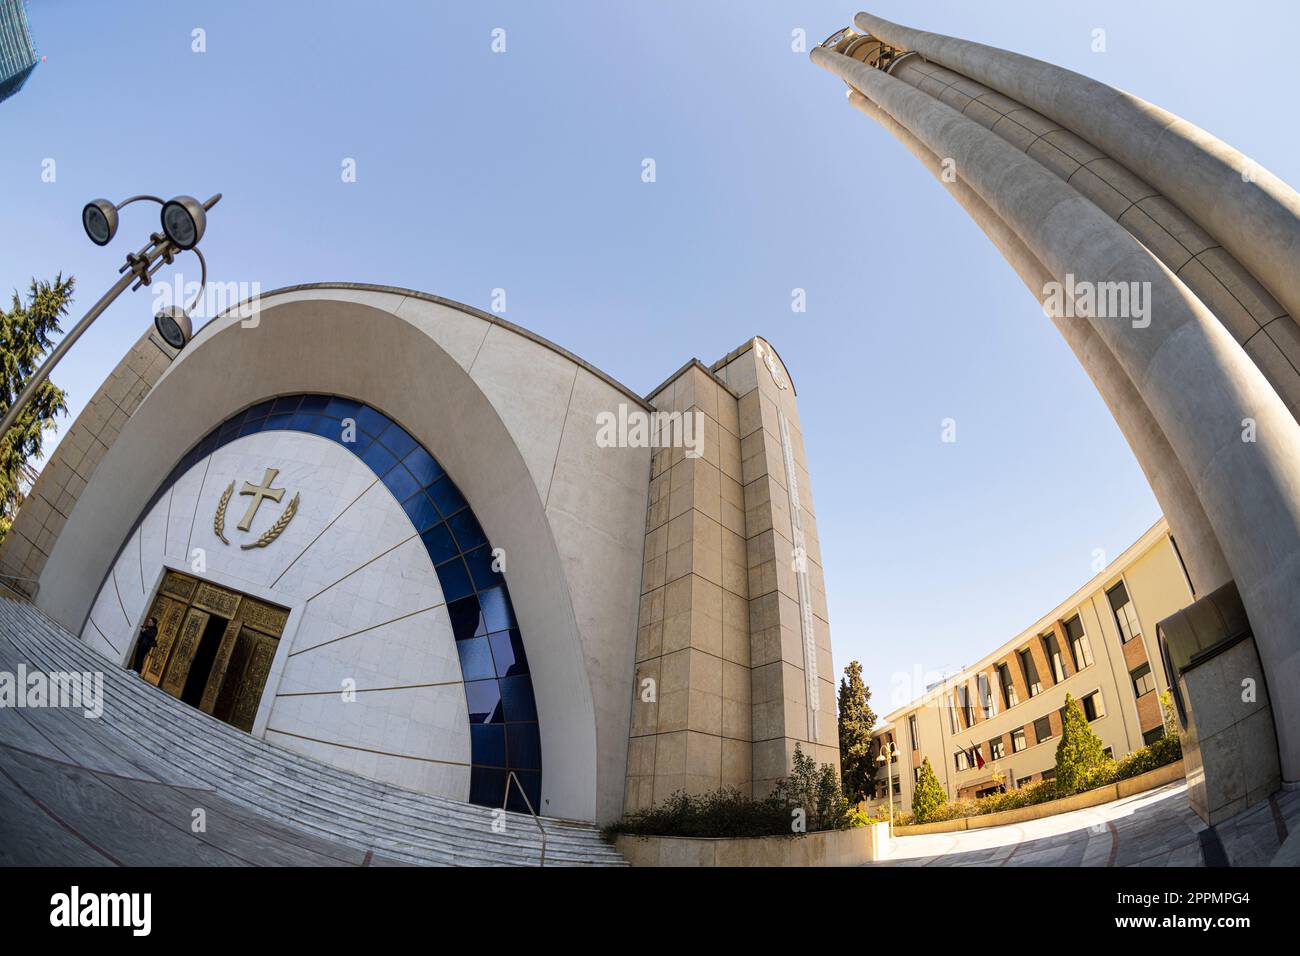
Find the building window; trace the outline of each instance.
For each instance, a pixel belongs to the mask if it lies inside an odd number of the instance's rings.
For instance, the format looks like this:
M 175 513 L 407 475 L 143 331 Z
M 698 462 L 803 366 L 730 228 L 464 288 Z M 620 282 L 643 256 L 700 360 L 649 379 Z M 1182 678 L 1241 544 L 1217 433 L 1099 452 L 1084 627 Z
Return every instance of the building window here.
M 1036 696 L 1042 692 L 1042 687 L 1030 649 L 1025 649 L 1017 652 L 1025 675 L 1030 697 Z
M 1165 729 L 1161 726 L 1143 733 L 1143 743 L 1147 746 L 1156 742 L 1165 736 Z
M 963 771 L 968 769 L 970 765 L 968 753 L 963 750 L 958 750 L 954 756 L 956 771 Z
M 1045 716 L 1034 721 L 1034 725 L 1036 741 L 1039 742 L 1049 739 L 1053 736 L 1049 717 Z
M 913 776 L 914 774 L 914 783 L 919 783 L 922 767 L 914 767 Z
M 975 714 L 974 705 L 971 698 L 972 696 L 968 685 L 963 684 L 957 688 L 958 700 L 962 710 L 966 728 L 969 728 L 973 726 L 975 722 Z
M 897 779 L 895 779 L 892 784 L 892 787 L 894 795 L 899 795 L 901 792 L 901 782 Z
M 1079 616 L 1075 616 L 1065 623 L 1064 628 L 1071 653 L 1076 672 L 1093 664 L 1093 659 L 1088 639 Z
M 990 740 L 989 744 L 991 759 L 995 760 L 1002 759 L 1005 755 L 1004 739 L 1001 736 Z
M 958 734 L 960 731 L 954 699 L 953 695 L 949 694 L 946 698 L 946 704 L 948 711 L 950 722 L 950 732 L 954 735 Z
M 1009 666 L 1005 661 L 997 665 L 997 673 L 1005 708 L 1010 708 L 1018 703 L 1018 697 Z
M 1053 780 L 1056 775 L 1056 771 L 1054 767 L 1043 771 L 1041 774 L 1041 780 L 1046 781 Z
M 1100 690 L 1092 693 L 1082 698 L 1082 707 L 1087 720 L 1091 722 L 1105 716 L 1104 706 Z
M 1148 663 L 1144 663 L 1129 673 L 1132 681 L 1135 695 L 1140 697 L 1155 690 L 1156 685 L 1154 676 Z
M 1026 735 L 1023 728 L 1012 731 L 1012 753 L 1023 751 L 1027 748 L 1027 744 Z
M 1122 581 L 1107 591 L 1107 597 L 1112 608 L 1121 637 L 1121 642 L 1126 643 L 1130 640 L 1141 635 L 1140 627 L 1137 616 L 1125 584 Z
M 916 715 L 908 715 L 908 724 L 911 747 L 913 751 L 919 750 L 919 742 Z
M 1066 679 L 1061 652 L 1054 632 L 1050 632 L 1040 637 L 1049 666 L 1053 676 L 1054 683 L 1060 683 Z
M 985 720 L 991 718 L 997 714 L 996 704 L 989 679 L 987 673 L 979 673 L 977 677 L 977 687 Z

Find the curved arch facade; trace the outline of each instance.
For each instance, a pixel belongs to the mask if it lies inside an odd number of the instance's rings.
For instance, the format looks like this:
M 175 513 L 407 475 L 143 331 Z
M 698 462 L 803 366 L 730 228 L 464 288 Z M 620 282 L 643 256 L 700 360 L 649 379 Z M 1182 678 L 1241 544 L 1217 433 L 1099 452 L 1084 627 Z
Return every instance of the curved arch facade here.
M 406 292 L 348 287 L 297 288 L 263 297 L 255 318 L 230 315 L 210 322 L 162 376 L 101 461 L 57 540 L 41 576 L 37 606 L 76 633 L 82 629 L 119 547 L 149 503 L 150 496 L 194 444 L 195 439 L 256 404 L 295 393 L 345 395 L 385 411 L 437 460 L 463 493 L 493 546 L 504 550 L 506 579 L 527 652 L 546 763 L 539 812 L 579 819 L 609 819 L 622 809 L 650 449 L 596 449 L 592 440 L 596 413 L 644 402 L 569 354 L 490 316 Z

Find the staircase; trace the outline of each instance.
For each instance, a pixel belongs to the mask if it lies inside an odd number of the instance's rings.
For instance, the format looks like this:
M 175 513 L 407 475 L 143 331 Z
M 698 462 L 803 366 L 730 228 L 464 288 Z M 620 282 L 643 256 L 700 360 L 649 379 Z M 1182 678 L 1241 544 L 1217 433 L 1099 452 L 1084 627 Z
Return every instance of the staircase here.
M 544 845 L 538 824 L 545 830 L 545 866 L 626 865 L 622 855 L 602 840 L 593 825 L 544 817 L 498 811 L 416 792 L 342 771 L 268 744 L 192 708 L 95 653 L 29 604 L 0 596 L 0 668 L 13 669 L 21 660 L 29 670 L 104 673 L 104 707 L 102 717 L 82 724 L 93 725 L 96 744 L 138 766 L 159 769 L 166 778 L 216 791 L 224 798 L 283 824 L 331 841 L 398 862 L 419 865 L 500 866 L 539 866 Z

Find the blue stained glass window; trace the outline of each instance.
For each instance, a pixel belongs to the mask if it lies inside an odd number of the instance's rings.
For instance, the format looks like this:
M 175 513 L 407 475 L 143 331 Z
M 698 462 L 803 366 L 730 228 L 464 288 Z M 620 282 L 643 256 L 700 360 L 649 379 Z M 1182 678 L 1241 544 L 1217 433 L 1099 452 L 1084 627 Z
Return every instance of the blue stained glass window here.
M 475 587 L 480 590 L 490 588 L 502 582 L 501 574 L 493 568 L 494 558 L 491 549 L 487 544 L 480 548 L 465 554 L 465 559 Z
M 475 590 L 464 562 L 462 558 L 458 557 L 436 567 L 445 600 L 450 602 L 473 594 Z
M 467 506 L 464 498 L 448 477 L 435 482 L 427 491 L 445 518 L 461 510 Z
M 423 532 L 421 537 L 432 561 L 438 565 L 455 556 L 458 552 L 451 535 L 444 524 L 439 524 Z
M 509 754 L 509 766 L 518 769 L 541 770 L 541 749 L 539 727 L 534 723 L 511 723 L 506 725 Z
M 376 475 L 384 476 L 397 462 L 397 458 L 380 444 L 372 444 L 367 450 L 360 454 L 362 461 L 366 463 Z
M 453 630 L 453 635 L 456 641 L 466 640 L 483 635 L 479 628 L 481 618 L 478 598 L 472 596 L 459 600 L 448 602 L 447 607 Z
M 383 482 L 396 499 L 400 502 L 406 501 L 416 492 L 420 491 L 420 486 L 407 470 L 399 464 L 392 468 L 383 478 Z
M 428 452 L 421 447 L 417 447 L 403 459 L 403 464 L 423 486 L 430 485 L 444 474 L 443 470 Z
M 506 756 L 505 725 L 497 724 L 475 724 L 470 727 L 471 737 L 472 761 L 474 765 L 493 767 L 506 767 Z M 500 806 L 500 797 L 498 796 L 496 805 Z
M 470 723 L 502 723 L 502 692 L 498 681 L 490 679 L 475 681 L 466 681 L 465 687 Z
M 342 420 L 348 418 L 355 420 L 360 413 L 362 406 L 357 402 L 336 397 L 331 399 L 324 412 L 330 417 Z
M 491 769 L 477 765 L 472 768 L 471 775 L 470 802 L 486 806 L 501 807 L 503 798 L 507 771 L 503 769 Z
M 517 629 L 495 633 L 488 636 L 495 665 L 496 676 L 505 677 L 527 673 L 528 669 L 521 638 Z
M 480 604 L 482 608 L 484 633 L 506 630 L 516 625 L 508 597 L 503 586 L 482 592 L 479 596 Z
M 446 521 L 461 549 L 467 551 L 477 548 L 487 543 L 487 538 L 478 522 L 470 511 L 466 510 L 454 515 Z
M 323 395 L 297 395 L 262 401 L 216 427 L 182 457 L 141 514 L 147 514 L 178 479 L 210 453 L 242 436 L 276 428 L 318 435 L 334 441 L 365 462 L 401 504 L 419 535 L 439 576 L 460 659 L 471 730 L 471 802 L 500 807 L 503 798 L 507 769 L 513 769 L 537 808 L 541 798 L 541 749 L 535 702 L 528 665 L 503 576 L 491 570 L 491 545 L 463 495 L 432 455 L 406 431 L 382 413 L 353 400 Z M 357 422 L 355 441 L 344 441 L 343 418 Z M 513 785 L 509 805 L 512 810 L 526 810 Z
M 329 396 L 317 395 L 305 395 L 303 398 L 298 410 L 303 413 L 322 414 L 328 406 L 331 400 Z
M 537 715 L 530 677 L 525 675 L 504 678 L 499 681 L 501 697 L 504 705 L 504 718 L 508 721 L 537 721 Z
M 459 654 L 463 679 L 467 681 L 496 678 L 488 638 L 472 638 L 468 640 L 455 642 Z
M 416 441 L 406 431 L 396 424 L 391 424 L 384 432 L 377 437 L 380 442 L 400 459 L 404 457 L 417 447 Z

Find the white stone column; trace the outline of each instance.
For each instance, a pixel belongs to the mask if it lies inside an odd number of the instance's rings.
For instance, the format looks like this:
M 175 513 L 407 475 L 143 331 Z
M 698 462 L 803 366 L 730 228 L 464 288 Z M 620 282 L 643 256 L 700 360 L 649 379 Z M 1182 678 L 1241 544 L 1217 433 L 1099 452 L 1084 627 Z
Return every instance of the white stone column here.
M 817 47 L 811 58 L 869 97 L 938 156 L 954 159 L 958 173 L 1039 259 L 1058 282 L 1072 274 L 1076 283 L 1136 283 L 1146 296 L 1150 322 L 1138 328 L 1128 319 L 1091 317 L 1086 320 L 1108 347 L 1141 395 L 1184 468 L 1212 524 L 1248 611 L 1271 686 L 1300 686 L 1300 516 L 1300 427 L 1250 358 L 1199 300 L 1131 235 L 1052 173 L 993 133 L 909 85 L 854 60 Z M 1274 698 L 1284 779 L 1300 782 L 1300 693 Z M 1252 421 L 1257 441 L 1243 441 L 1243 421 Z
M 1097 388 L 1133 452 L 1167 518 L 1197 595 L 1204 595 L 1230 580 L 1232 576 L 1211 526 L 1182 467 L 1143 400 L 1104 342 L 1087 323 L 1058 316 L 1045 310 Z M 1040 303 L 1044 302 L 1046 286 L 1053 278 L 1035 255 L 967 184 L 958 179 L 943 185 L 988 237 Z M 941 180 L 939 158 L 900 124 L 857 91 L 851 91 L 850 104 L 880 124 Z
M 1252 272 L 1293 317 L 1300 314 L 1300 194 L 1272 173 L 1205 130 L 1142 99 L 1072 71 L 1030 57 L 964 40 L 908 28 L 866 13 L 858 13 L 854 25 L 893 45 L 913 51 L 1021 102 L 1084 137 L 1175 202 Z

